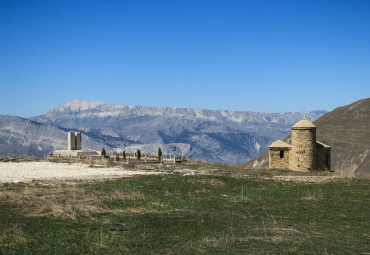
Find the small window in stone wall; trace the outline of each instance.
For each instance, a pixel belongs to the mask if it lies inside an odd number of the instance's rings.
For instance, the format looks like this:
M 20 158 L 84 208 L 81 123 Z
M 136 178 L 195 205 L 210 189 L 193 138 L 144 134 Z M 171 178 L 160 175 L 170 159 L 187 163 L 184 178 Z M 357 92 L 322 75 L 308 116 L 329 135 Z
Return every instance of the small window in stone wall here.
M 280 150 L 280 158 L 284 158 L 284 151 L 282 150 Z

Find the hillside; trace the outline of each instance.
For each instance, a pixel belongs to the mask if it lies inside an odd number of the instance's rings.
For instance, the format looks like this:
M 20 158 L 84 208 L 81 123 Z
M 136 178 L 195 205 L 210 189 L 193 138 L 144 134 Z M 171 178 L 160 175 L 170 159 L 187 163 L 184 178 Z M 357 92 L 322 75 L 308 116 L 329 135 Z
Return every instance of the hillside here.
M 40 123 L 54 125 L 66 129 L 79 130 L 119 151 L 125 150 L 129 151 L 139 148 L 149 152 L 156 151 L 160 145 L 169 144 L 166 149 L 169 153 L 173 147 L 173 153 L 185 155 L 189 158 L 211 162 L 217 162 L 237 164 L 243 163 L 263 152 L 272 141 L 282 138 L 288 134 L 290 126 L 304 116 L 310 120 L 314 120 L 326 112 L 322 111 L 307 111 L 280 113 L 267 113 L 224 111 L 177 108 L 155 106 L 151 107 L 104 104 L 100 102 L 88 102 L 80 100 L 75 100 L 51 110 L 42 115 L 31 118 L 32 120 Z
M 42 157 L 48 155 L 48 153 L 56 149 L 67 149 L 67 130 L 62 129 L 52 125 L 42 124 L 26 119 L 20 118 L 20 117 L 0 115 L 0 155 L 5 156 L 27 156 Z M 106 145 L 82 133 L 83 145 L 84 148 L 100 150 Z
M 317 127 L 317 140 L 329 145 L 332 146 L 331 166 L 334 171 L 343 171 L 349 173 L 354 172 L 358 175 L 365 176 L 370 176 L 370 97 L 356 102 L 346 106 L 336 108 L 336 109 L 324 115 L 314 122 Z M 268 153 L 264 151 L 264 153 L 249 161 L 245 166 L 254 167 L 268 167 Z M 284 140 L 289 142 L 290 135 Z

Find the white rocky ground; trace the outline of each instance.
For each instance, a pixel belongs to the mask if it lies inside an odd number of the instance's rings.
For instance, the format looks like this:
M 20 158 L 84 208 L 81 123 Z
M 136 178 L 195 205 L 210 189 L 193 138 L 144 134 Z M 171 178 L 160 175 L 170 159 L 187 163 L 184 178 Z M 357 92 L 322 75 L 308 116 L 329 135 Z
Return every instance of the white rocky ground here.
M 42 162 L 0 162 L 0 183 L 30 182 L 34 180 L 85 180 L 98 179 L 113 178 L 126 177 L 134 175 L 161 174 L 163 172 L 158 172 L 141 170 L 129 171 L 131 170 L 123 169 L 118 167 L 114 168 L 100 167 L 91 167 L 86 164 L 76 163 L 72 164 L 64 163 Z

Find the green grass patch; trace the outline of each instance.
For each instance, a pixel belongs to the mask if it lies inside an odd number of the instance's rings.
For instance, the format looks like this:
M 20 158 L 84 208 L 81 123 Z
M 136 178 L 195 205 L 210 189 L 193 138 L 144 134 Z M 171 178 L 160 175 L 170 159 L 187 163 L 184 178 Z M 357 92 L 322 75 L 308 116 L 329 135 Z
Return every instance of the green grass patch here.
M 13 184 L 0 187 L 0 254 L 7 254 L 358 254 L 370 252 L 370 233 L 369 180 L 334 179 L 327 182 L 309 183 L 278 181 L 263 177 L 237 178 L 232 176 L 167 174 L 158 176 L 145 176 L 70 186 L 59 184 L 52 186 L 45 186 L 26 184 Z

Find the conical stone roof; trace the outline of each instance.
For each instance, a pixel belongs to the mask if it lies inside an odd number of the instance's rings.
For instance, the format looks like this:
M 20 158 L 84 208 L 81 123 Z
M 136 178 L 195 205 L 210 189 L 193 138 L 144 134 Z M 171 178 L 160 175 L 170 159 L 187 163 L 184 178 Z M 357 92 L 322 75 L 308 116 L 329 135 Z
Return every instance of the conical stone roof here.
M 299 121 L 291 128 L 316 128 L 316 126 L 311 122 L 307 120 L 304 119 Z
M 287 143 L 280 140 L 278 140 L 274 142 L 268 147 L 271 148 L 291 148 L 291 145 Z

